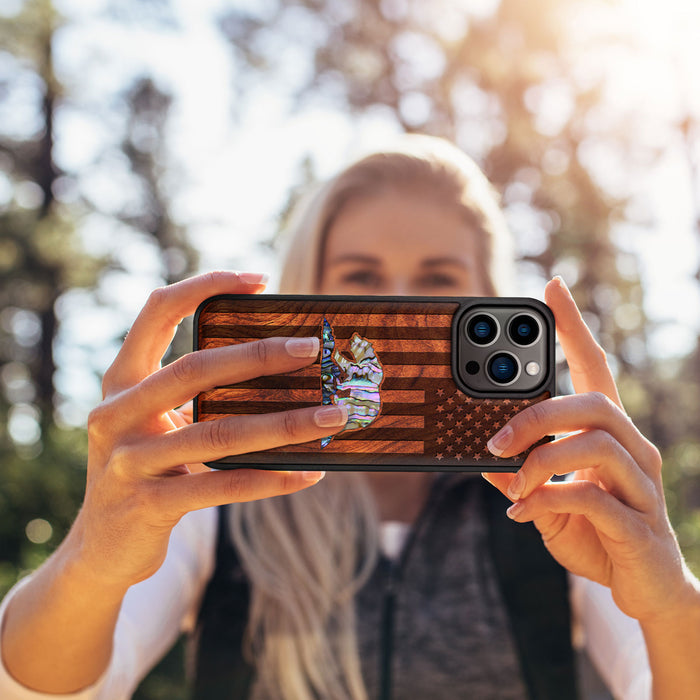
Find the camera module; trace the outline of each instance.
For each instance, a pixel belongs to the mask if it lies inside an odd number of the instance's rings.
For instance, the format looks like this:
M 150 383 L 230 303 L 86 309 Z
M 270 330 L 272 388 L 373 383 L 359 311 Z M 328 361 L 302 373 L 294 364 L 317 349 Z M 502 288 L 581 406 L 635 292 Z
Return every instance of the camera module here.
M 520 368 L 517 358 L 512 354 L 505 352 L 499 352 L 492 356 L 487 363 L 487 374 L 492 381 L 497 384 L 503 386 L 513 383 L 517 379 Z
M 476 345 L 483 346 L 487 346 L 494 342 L 498 335 L 499 329 L 498 322 L 493 316 L 484 313 L 480 313 L 471 317 L 468 322 L 466 328 L 466 334 L 468 339 Z
M 463 312 L 453 318 L 452 333 L 453 352 L 452 361 L 452 373 L 461 390 L 469 396 L 502 399 L 535 397 L 546 386 L 550 386 L 555 372 L 551 365 L 554 353 L 554 323 L 549 309 L 537 300 L 524 298 L 475 298 L 466 298 Z
M 538 340 L 540 333 L 540 325 L 535 317 L 525 314 L 521 314 L 514 317 L 510 322 L 508 326 L 508 336 L 513 343 L 522 347 L 530 346 Z

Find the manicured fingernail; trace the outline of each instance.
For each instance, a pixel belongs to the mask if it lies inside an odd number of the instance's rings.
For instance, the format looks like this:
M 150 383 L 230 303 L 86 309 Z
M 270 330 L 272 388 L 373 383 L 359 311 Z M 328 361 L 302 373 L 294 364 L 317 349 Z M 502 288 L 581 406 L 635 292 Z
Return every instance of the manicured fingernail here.
M 306 337 L 302 338 L 291 338 L 285 342 L 285 347 L 289 355 L 298 358 L 312 358 L 317 356 L 319 351 L 320 343 L 319 339 L 316 337 Z
M 506 512 L 507 516 L 511 519 L 515 519 L 521 514 L 524 509 L 524 505 L 520 502 L 516 502 L 509 507 Z
M 304 480 L 308 482 L 315 483 L 321 480 L 325 475 L 326 471 L 304 471 L 302 475 Z
M 487 447 L 492 454 L 496 456 L 501 456 L 510 445 L 513 438 L 513 429 L 509 426 L 505 426 L 488 441 Z
M 265 273 L 239 272 L 238 275 L 239 280 L 247 284 L 265 284 L 269 281 L 269 276 Z
M 568 287 L 564 280 L 560 275 L 557 275 L 553 277 L 553 281 L 557 282 L 558 285 L 565 291 L 570 294 L 569 288 Z
M 517 501 L 520 497 L 524 489 L 525 485 L 525 477 L 520 470 L 515 476 L 509 486 L 507 490 L 508 495 L 512 500 Z
M 317 409 L 314 415 L 315 424 L 319 427 L 337 427 L 345 425 L 347 422 L 348 416 L 346 407 L 343 404 L 338 406 L 330 406 Z

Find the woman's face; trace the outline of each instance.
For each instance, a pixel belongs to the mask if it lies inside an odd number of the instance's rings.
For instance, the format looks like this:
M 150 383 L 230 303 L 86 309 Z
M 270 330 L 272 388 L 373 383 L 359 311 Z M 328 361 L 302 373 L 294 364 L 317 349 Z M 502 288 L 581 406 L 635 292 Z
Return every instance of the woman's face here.
M 328 232 L 318 292 L 325 294 L 482 296 L 486 293 L 479 272 L 475 234 L 456 210 L 412 190 L 407 192 L 391 191 L 371 197 L 350 201 L 341 211 Z

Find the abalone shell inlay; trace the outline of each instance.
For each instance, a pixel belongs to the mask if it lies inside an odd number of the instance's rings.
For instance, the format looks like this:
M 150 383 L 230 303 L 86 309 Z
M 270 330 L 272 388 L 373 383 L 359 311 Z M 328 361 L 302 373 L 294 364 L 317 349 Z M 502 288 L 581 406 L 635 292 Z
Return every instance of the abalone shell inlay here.
M 381 409 L 380 389 L 384 376 L 383 368 L 370 341 L 354 333 L 351 339 L 347 357 L 336 347 L 333 329 L 324 317 L 322 329 L 322 348 L 321 371 L 322 403 L 326 405 L 333 404 L 346 406 L 348 411 L 348 420 L 344 430 L 357 430 L 367 427 L 377 418 Z M 322 439 L 320 447 L 324 447 L 331 442 L 333 435 Z

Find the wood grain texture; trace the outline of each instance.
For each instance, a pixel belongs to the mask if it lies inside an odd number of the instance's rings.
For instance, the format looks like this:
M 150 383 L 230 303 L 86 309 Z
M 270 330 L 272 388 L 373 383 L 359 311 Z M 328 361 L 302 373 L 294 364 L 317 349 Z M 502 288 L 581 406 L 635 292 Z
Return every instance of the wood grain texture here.
M 218 300 L 199 312 L 197 348 L 205 349 L 274 336 L 321 336 L 324 317 L 332 327 L 336 349 L 350 360 L 350 341 L 355 333 L 371 343 L 383 370 L 380 414 L 368 426 L 339 433 L 323 448 L 320 441 L 228 458 L 222 466 L 321 466 L 326 469 L 357 467 L 465 469 L 512 468 L 522 462 L 522 455 L 505 461 L 491 456 L 485 443 L 510 417 L 532 403 L 550 396 L 547 390 L 535 399 L 486 399 L 470 397 L 460 391 L 452 376 L 450 349 L 453 317 L 459 306 L 457 302 L 418 303 L 407 312 L 406 304 L 396 302 L 305 300 L 273 301 L 260 297 L 234 301 Z M 196 398 L 197 420 L 211 420 L 226 416 L 274 412 L 322 405 L 321 360 L 295 372 L 277 376 L 268 376 L 204 392 Z

